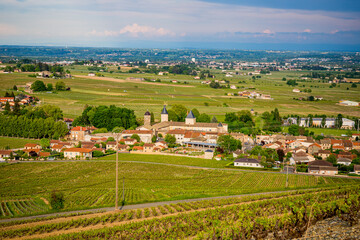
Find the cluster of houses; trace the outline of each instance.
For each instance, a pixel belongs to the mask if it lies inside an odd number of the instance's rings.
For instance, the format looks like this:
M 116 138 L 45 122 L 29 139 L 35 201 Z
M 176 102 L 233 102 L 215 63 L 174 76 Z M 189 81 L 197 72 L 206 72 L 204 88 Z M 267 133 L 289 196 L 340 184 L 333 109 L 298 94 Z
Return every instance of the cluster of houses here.
M 7 101 L 12 108 L 15 104 L 15 101 L 18 101 L 19 105 L 28 105 L 34 101 L 33 97 L 29 95 L 17 95 L 19 96 L 11 97 L 0 97 L 0 102 L 1 108 L 5 108 Z
M 242 91 L 238 92 L 238 94 L 239 96 L 253 99 L 254 98 L 258 99 L 273 100 L 273 99 L 270 94 L 264 94 L 253 91 Z
M 318 141 L 313 140 L 311 137 L 302 136 L 264 135 L 258 135 L 256 138 L 256 142 L 263 145 L 263 148 L 268 148 L 277 150 L 279 149 L 283 150 L 285 156 L 290 152 L 291 154 L 290 165 L 301 164 L 307 164 L 309 173 L 313 173 L 330 175 L 334 175 L 338 173 L 338 169 L 332 166 L 332 164 L 324 160 L 331 155 L 335 156 L 338 164 L 349 166 L 357 156 L 349 151 L 353 149 L 360 151 L 360 141 L 355 141 L 356 137 L 360 137 L 360 134 L 353 134 L 352 138 L 348 139 L 335 139 L 325 138 Z M 332 152 L 338 152 L 338 154 Z

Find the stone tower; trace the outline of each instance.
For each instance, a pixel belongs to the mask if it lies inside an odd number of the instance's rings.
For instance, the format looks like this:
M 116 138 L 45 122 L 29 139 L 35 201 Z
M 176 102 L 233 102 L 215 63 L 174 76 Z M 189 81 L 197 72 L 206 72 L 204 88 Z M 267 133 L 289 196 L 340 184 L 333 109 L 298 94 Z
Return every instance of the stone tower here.
M 185 120 L 185 124 L 188 125 L 194 125 L 196 123 L 196 119 L 192 111 L 190 111 L 187 116 Z
M 161 122 L 168 122 L 168 113 L 166 107 L 166 106 L 165 104 L 161 113 Z
M 148 111 L 146 111 L 144 115 L 144 125 L 151 125 L 151 113 Z

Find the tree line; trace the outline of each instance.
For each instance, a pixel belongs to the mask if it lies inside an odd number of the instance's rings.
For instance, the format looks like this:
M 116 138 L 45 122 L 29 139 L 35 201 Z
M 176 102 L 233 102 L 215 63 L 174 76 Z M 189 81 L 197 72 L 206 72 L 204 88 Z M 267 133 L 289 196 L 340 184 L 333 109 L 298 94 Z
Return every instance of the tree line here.
M 47 138 L 58 139 L 61 137 L 65 136 L 68 131 L 67 125 L 62 121 L 56 121 L 50 117 L 45 119 L 41 118 L 30 119 L 25 116 L 5 115 L 0 115 L 0 135 L 5 136 L 15 137 L 34 138 Z

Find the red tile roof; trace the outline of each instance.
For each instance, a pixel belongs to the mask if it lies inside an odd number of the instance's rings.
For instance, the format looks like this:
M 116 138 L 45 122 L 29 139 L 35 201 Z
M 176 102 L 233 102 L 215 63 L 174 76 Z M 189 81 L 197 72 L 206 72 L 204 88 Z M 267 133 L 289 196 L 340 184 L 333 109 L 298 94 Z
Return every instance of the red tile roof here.
M 65 149 L 64 152 L 76 152 L 89 153 L 93 151 L 92 149 L 80 148 L 67 148 L 69 149 Z

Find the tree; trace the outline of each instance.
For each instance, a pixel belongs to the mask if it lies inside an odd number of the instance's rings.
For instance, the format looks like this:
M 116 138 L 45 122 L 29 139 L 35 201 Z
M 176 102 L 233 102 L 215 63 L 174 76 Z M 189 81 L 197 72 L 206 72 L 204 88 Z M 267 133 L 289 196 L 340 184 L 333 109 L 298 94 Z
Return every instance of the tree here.
M 218 89 L 216 88 L 221 88 L 221 85 L 217 82 L 213 81 L 210 83 L 210 87 L 213 88 Z
M 51 194 L 50 199 L 50 204 L 53 210 L 59 210 L 64 208 L 64 201 L 65 203 L 64 195 L 63 193 L 55 191 L 54 190 Z
M 342 126 L 343 124 L 342 117 L 343 119 L 342 114 L 338 114 L 338 115 L 335 120 L 335 124 L 336 128 L 340 129 Z
M 217 143 L 224 151 L 228 153 L 231 151 L 236 151 L 237 149 L 241 149 L 242 146 L 241 141 L 237 140 L 230 135 L 223 135 L 218 138 Z
M 210 121 L 210 116 L 204 113 L 200 114 L 197 118 L 197 122 L 202 122 L 209 123 Z
M 53 84 L 52 83 L 48 83 L 47 86 L 47 91 L 52 91 L 53 89 Z
M 43 81 L 37 80 L 31 85 L 31 89 L 36 92 L 39 91 L 46 91 L 46 87 Z
M 166 138 L 164 139 L 166 143 L 170 144 L 174 144 L 176 141 L 176 139 L 174 135 L 168 134 L 164 137 Z
M 321 127 L 324 128 L 326 125 L 326 116 L 323 116 L 321 123 Z
M 283 150 L 281 149 L 277 149 L 277 154 L 280 162 L 284 162 L 283 161 L 285 155 Z
M 200 115 L 200 112 L 195 108 L 193 109 L 192 110 L 192 111 L 196 119 L 197 117 L 197 120 Z
M 20 115 L 20 106 L 19 101 L 16 100 L 14 105 L 13 112 L 14 115 Z
M 353 83 L 352 83 L 351 87 L 353 88 L 357 88 L 357 84 Z
M 6 101 L 5 108 L 6 115 L 7 113 L 8 115 L 11 111 L 10 105 L 8 101 Z
M 49 147 L 50 145 L 50 140 L 46 138 L 42 138 L 40 141 L 40 146 L 41 144 L 42 149 L 45 149 Z
M 185 119 L 187 115 L 188 110 L 185 106 L 177 104 L 176 104 L 172 106 L 171 109 L 175 113 L 177 117 L 177 121 L 181 121 L 179 122 L 185 121 Z
M 217 123 L 218 121 L 216 117 L 214 115 L 211 120 L 211 123 Z
M 336 155 L 331 154 L 330 156 L 326 158 L 326 162 L 327 161 L 331 163 L 335 166 L 337 162 L 337 160 L 335 156 Z
M 299 136 L 299 128 L 301 128 L 297 125 L 294 124 L 292 125 L 288 128 L 289 135 L 290 134 L 294 136 Z
M 58 91 L 62 91 L 66 90 L 66 86 L 64 82 L 60 81 L 58 81 L 57 83 L 56 81 L 55 89 Z
M 312 127 L 313 123 L 313 117 L 310 113 L 309 115 L 309 127 Z
M 152 112 L 150 113 L 151 117 L 151 123 L 152 125 L 155 121 L 154 113 Z
M 151 140 L 153 144 L 154 143 L 157 141 L 157 136 L 155 135 L 153 135 Z
M 136 139 L 138 143 L 139 142 L 141 141 L 139 134 L 138 136 L 138 134 L 134 134 L 130 137 L 133 139 Z

